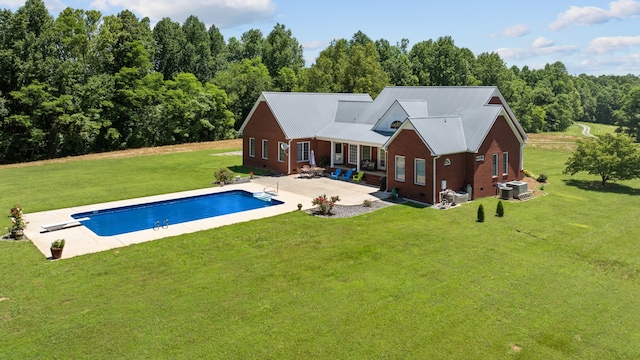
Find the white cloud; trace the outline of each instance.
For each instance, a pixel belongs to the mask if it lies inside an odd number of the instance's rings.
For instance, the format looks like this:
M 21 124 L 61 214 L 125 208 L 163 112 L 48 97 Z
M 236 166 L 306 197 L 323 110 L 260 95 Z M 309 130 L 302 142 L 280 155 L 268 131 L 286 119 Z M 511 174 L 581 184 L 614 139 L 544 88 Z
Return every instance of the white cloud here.
M 104 11 L 115 8 L 128 9 L 140 17 L 149 17 L 154 23 L 165 17 L 171 18 L 172 21 L 182 22 L 191 15 L 197 16 L 199 20 L 208 25 L 214 24 L 221 29 L 225 29 L 247 24 L 273 20 L 276 10 L 276 6 L 273 0 L 200 0 L 196 1 L 180 0 L 96 0 L 91 3 L 91 7 Z
M 588 26 L 590 25 L 604 23 L 613 19 L 625 19 L 640 14 L 640 2 L 633 0 L 619 0 L 609 3 L 609 9 L 605 9 L 593 6 L 586 6 L 582 7 L 574 6 L 570 6 L 568 10 L 558 15 L 557 20 L 549 25 L 549 29 L 554 30 L 558 30 L 569 26 L 576 25 Z
M 553 41 L 548 39 L 544 37 L 538 37 L 533 43 L 533 47 L 536 48 L 540 48 L 552 46 L 554 43 Z
M 581 72 L 593 72 L 602 73 L 604 70 L 612 74 L 614 69 L 617 74 L 625 74 L 640 71 L 640 54 L 633 54 L 626 56 L 591 58 L 583 61 L 577 66 Z
M 541 47 L 519 48 L 500 48 L 496 50 L 502 59 L 509 60 L 518 60 L 532 58 L 539 56 L 560 55 L 570 55 L 579 51 L 579 47 L 575 46 L 566 45 L 564 46 L 549 46 Z
M 506 28 L 500 32 L 498 33 L 491 34 L 491 37 L 518 37 L 523 36 L 529 33 L 529 29 L 527 25 L 523 24 L 517 24 Z
M 640 46 L 640 36 L 618 36 L 614 37 L 600 37 L 593 39 L 590 43 L 589 47 L 587 48 L 587 52 L 592 53 L 602 54 L 618 50 L 624 50 L 636 46 Z
M 5 6 L 9 8 L 18 8 L 24 5 L 26 1 L 22 0 L 0 0 L 0 8 L 4 9 L 4 5 Z
M 324 46 L 325 44 L 325 42 L 321 41 L 308 41 L 310 42 L 305 42 L 301 44 L 304 49 L 307 50 L 315 50 L 320 48 Z

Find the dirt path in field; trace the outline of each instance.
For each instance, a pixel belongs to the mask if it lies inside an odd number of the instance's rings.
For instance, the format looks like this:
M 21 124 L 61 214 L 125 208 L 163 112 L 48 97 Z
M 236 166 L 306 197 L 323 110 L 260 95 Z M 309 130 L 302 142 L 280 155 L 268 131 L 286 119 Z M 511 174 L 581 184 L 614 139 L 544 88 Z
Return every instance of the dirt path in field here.
M 12 168 L 30 166 L 36 166 L 54 163 L 62 163 L 95 159 L 122 158 L 142 155 L 197 151 L 202 150 L 211 150 L 228 149 L 242 147 L 242 139 L 235 139 L 231 140 L 226 140 L 185 144 L 145 148 L 133 149 L 84 155 L 47 160 L 43 160 L 31 162 L 5 165 L 0 165 L 0 168 Z
M 587 125 L 579 123 L 575 123 L 578 125 L 581 127 L 582 127 L 582 135 L 588 137 L 593 137 L 595 136 L 590 133 L 591 129 L 591 127 Z

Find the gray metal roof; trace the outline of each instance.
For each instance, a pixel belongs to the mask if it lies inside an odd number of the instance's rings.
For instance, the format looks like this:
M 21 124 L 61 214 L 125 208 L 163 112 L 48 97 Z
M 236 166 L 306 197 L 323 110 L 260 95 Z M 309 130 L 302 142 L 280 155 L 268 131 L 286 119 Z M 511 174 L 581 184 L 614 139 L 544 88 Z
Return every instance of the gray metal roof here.
M 432 152 L 433 155 L 440 155 L 460 153 L 468 151 L 461 119 L 459 116 L 453 116 L 449 117 L 435 117 L 415 118 L 409 119 L 410 123 Z
M 315 137 L 319 131 L 334 121 L 336 116 L 338 105 L 340 101 L 361 102 L 371 102 L 372 100 L 368 94 L 337 94 L 315 93 L 287 93 L 265 92 L 263 94 L 264 98 L 282 129 L 287 139 Z
M 505 106 L 488 104 L 493 96 L 497 96 L 504 100 L 497 87 L 386 87 L 374 100 L 367 94 L 292 93 L 264 92 L 254 106 L 253 112 L 261 100 L 266 102 L 288 139 L 315 137 L 330 140 L 365 143 L 382 146 L 389 138 L 390 134 L 383 134 L 373 130 L 378 122 L 395 102 L 403 108 L 412 124 L 435 154 L 446 154 L 465 151 L 476 152 L 503 109 L 513 118 L 515 127 L 525 140 L 526 135 L 506 104 Z M 250 114 L 241 130 L 251 116 Z
M 349 123 L 341 122 L 334 122 L 317 133 L 316 137 L 323 140 L 343 142 L 354 142 L 374 146 L 380 146 L 386 142 L 389 136 L 372 130 L 372 125 L 370 124 Z
M 339 100 L 335 118 L 335 122 L 347 123 L 351 123 L 368 124 L 370 128 L 373 123 L 371 123 L 369 119 L 362 117 L 361 114 L 370 106 L 371 102 L 358 101 L 340 101 Z
M 416 117 L 414 118 L 423 117 L 428 117 L 427 102 L 423 99 L 418 99 L 416 100 L 410 100 L 412 101 L 404 100 L 398 100 L 399 105 L 403 108 L 408 115 L 408 117 Z
M 396 99 L 401 105 L 406 104 L 410 101 L 421 100 L 427 103 L 427 117 L 460 116 L 468 151 L 474 152 L 478 150 L 485 137 L 503 107 L 499 105 L 486 105 L 498 90 L 497 87 L 463 87 L 386 87 L 375 100 L 374 104 L 364 116 L 371 116 L 380 119 L 384 113 Z M 448 136 L 445 134 L 435 134 L 437 135 Z

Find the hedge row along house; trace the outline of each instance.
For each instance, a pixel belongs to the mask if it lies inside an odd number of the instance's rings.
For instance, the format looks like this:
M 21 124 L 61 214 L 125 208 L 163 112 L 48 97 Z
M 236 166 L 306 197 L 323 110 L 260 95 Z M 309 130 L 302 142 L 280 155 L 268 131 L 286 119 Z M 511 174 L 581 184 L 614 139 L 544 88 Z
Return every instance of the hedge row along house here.
M 382 190 L 391 191 L 394 187 L 402 197 L 432 204 L 438 202 L 440 191 L 447 189 L 470 192 L 472 199 L 496 195 L 499 183 L 523 179 L 523 148 L 528 137 L 497 87 L 386 87 L 374 100 L 367 94 L 353 94 L 265 92 L 259 97 L 239 130 L 243 136 L 243 166 L 258 168 L 281 174 L 294 174 L 297 169 L 310 162 L 312 156 L 329 171 L 352 168 L 365 172 L 365 181 L 372 185 L 380 185 Z

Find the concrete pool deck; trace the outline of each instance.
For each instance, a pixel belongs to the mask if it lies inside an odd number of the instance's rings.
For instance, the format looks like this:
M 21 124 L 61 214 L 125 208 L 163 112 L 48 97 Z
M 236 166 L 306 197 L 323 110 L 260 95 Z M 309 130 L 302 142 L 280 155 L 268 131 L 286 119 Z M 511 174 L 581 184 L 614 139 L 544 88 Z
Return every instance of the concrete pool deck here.
M 313 208 L 311 202 L 313 198 L 323 194 L 330 196 L 339 195 L 341 205 L 353 205 L 362 204 L 364 200 L 377 200 L 388 196 L 374 187 L 326 178 L 298 178 L 298 174 L 278 177 L 257 177 L 248 182 L 226 185 L 222 187 L 214 186 L 196 190 L 131 199 L 25 214 L 29 225 L 25 231 L 25 235 L 47 258 L 51 256 L 50 245 L 54 240 L 63 238 L 67 241 L 61 258 L 66 258 L 118 248 L 130 245 L 237 223 L 274 216 L 297 210 L 297 203 L 303 204 L 303 210 Z M 137 204 L 240 189 L 253 193 L 265 190 L 273 192 L 277 189 L 278 193 L 274 197 L 285 204 L 177 224 L 169 224 L 168 228 L 156 230 L 151 229 L 113 236 L 99 236 L 82 225 L 70 225 L 60 230 L 44 231 L 42 226 L 71 221 L 71 214 L 96 210 Z

